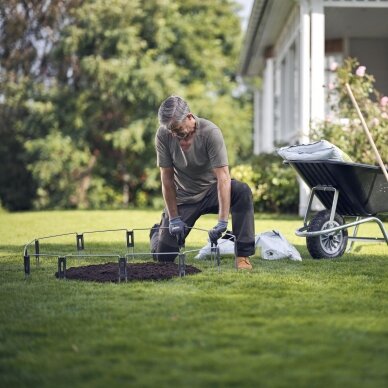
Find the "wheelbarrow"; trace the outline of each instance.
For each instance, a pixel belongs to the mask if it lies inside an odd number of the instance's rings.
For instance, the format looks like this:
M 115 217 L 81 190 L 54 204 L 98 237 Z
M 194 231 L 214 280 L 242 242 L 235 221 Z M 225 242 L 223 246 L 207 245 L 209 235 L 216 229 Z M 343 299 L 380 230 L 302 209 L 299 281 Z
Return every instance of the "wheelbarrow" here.
M 377 215 L 388 212 L 388 183 L 380 167 L 362 164 L 325 160 L 301 161 L 285 161 L 293 167 L 310 188 L 311 191 L 302 227 L 296 230 L 296 235 L 300 237 L 306 237 L 306 245 L 311 256 L 316 259 L 323 258 L 335 258 L 344 255 L 349 240 L 350 244 L 348 251 L 350 251 L 354 242 L 358 241 L 369 242 L 385 242 L 388 246 L 388 236 L 382 221 Z M 364 237 L 358 236 L 359 225 L 370 222 L 377 223 L 384 237 Z M 326 208 L 310 219 L 312 204 L 315 195 Z M 354 228 L 353 234 L 348 236 L 348 228 Z

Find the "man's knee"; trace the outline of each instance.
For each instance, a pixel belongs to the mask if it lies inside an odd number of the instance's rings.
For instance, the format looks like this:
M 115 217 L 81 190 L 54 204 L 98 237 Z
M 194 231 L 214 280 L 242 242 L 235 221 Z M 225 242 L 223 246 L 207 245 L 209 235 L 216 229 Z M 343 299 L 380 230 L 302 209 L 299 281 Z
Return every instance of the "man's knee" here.
M 157 249 L 157 250 L 154 255 L 153 255 L 156 260 L 160 262 L 174 262 L 174 261 L 178 254 L 177 249 L 177 247 L 172 246 L 162 243 L 164 242 L 159 242 Z
M 234 197 L 240 199 L 247 200 L 250 204 L 252 201 L 252 192 L 248 184 L 238 181 L 234 180 L 233 182 L 232 180 L 232 198 Z
M 171 236 L 169 235 L 168 231 L 165 227 L 161 227 L 159 224 L 155 224 L 151 229 L 150 234 L 150 247 L 153 259 L 160 262 L 173 262 L 178 254 L 178 247 L 170 244 L 163 240 L 171 240 Z

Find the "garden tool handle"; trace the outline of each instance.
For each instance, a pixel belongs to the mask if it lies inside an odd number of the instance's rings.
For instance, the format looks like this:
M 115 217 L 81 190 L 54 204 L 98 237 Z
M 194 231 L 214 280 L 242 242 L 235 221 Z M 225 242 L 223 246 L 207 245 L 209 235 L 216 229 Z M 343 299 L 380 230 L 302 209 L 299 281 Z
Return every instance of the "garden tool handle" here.
M 361 121 L 364 130 L 370 143 L 375 154 L 375 156 L 384 174 L 387 181 L 388 183 L 388 175 L 387 170 L 379 153 L 373 139 L 365 121 L 360 109 L 351 89 L 349 84 L 347 82 L 345 85 L 348 93 L 355 108 Z

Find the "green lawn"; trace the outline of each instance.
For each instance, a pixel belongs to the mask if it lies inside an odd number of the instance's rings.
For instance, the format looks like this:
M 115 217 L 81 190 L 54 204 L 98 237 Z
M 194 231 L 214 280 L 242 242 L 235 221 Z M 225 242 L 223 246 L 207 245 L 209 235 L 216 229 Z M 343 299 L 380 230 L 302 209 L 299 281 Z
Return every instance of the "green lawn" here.
M 297 217 L 256 216 L 256 233 L 274 229 L 280 230 L 302 255 L 302 263 L 288 260 L 265 261 L 256 256 L 252 258 L 253 272 L 235 272 L 232 258 L 223 258 L 220 272 L 207 261 L 197 261 L 190 254 L 187 262 L 203 270 L 200 274 L 159 282 L 132 282 L 116 284 L 101 284 L 55 279 L 56 258 L 41 258 L 39 268 L 31 261 L 31 276 L 25 281 L 23 269 L 23 246 L 36 238 L 47 235 L 108 229 L 148 228 L 159 220 L 159 211 L 61 211 L 0 214 L 0 387 L 114 387 L 118 386 L 161 387 L 387 387 L 388 383 L 388 249 L 385 244 L 356 245 L 355 251 L 336 260 L 314 260 L 309 257 L 304 240 L 295 236 L 294 231 L 303 222 Z M 123 246 L 123 234 L 118 231 L 84 238 L 86 247 L 100 251 L 120 251 Z M 41 249 L 65 250 L 76 241 L 73 236 L 50 240 Z M 186 249 L 202 247 L 206 242 L 206 234 L 197 231 L 188 238 Z M 148 249 L 148 232 L 136 234 L 135 243 L 141 252 Z M 68 260 L 68 267 L 105 261 L 100 258 L 76 259 Z M 214 225 L 215 216 L 205 216 L 196 226 L 207 229 Z M 360 229 L 363 234 L 380 236 L 375 225 L 363 225 Z

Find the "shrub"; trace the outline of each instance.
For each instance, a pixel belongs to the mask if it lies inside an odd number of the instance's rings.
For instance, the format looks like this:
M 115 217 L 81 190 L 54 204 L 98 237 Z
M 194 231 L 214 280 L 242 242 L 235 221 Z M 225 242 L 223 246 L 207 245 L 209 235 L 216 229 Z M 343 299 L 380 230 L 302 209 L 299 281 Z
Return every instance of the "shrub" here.
M 284 166 L 281 159 L 275 154 L 262 154 L 253 158 L 250 164 L 239 165 L 231 169 L 232 178 L 239 180 L 248 184 L 252 190 L 255 210 L 261 212 L 278 212 L 293 213 L 297 212 L 299 197 L 299 190 L 295 172 L 290 168 Z
M 328 100 L 331 104 L 330 108 L 331 114 L 322 122 L 312 128 L 311 135 L 312 140 L 326 139 L 334 144 L 351 156 L 354 161 L 362 163 L 375 164 L 376 160 L 373 150 L 367 139 L 356 111 L 344 85 L 349 84 L 366 122 L 376 145 L 384 162 L 388 160 L 388 96 L 383 96 L 374 88 L 375 78 L 367 73 L 365 67 L 360 65 L 356 58 L 347 58 L 343 65 L 333 70 L 337 75 L 337 83 L 329 85 Z

